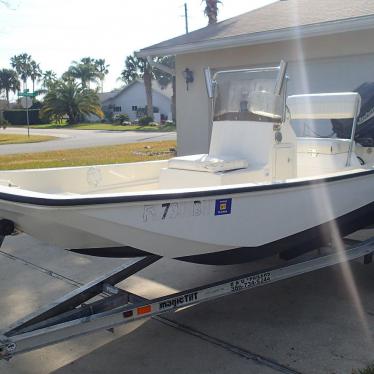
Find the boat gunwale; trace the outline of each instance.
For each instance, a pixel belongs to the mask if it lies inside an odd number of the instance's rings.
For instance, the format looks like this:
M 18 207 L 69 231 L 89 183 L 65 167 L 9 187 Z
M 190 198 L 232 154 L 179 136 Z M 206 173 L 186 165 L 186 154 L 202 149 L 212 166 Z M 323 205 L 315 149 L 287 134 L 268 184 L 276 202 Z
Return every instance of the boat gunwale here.
M 243 193 L 265 191 L 278 190 L 288 188 L 322 184 L 348 179 L 357 178 L 374 174 L 374 168 L 371 169 L 328 177 L 290 182 L 286 182 L 258 185 L 253 185 L 241 187 L 222 188 L 218 189 L 205 189 L 201 191 L 165 192 L 160 193 L 150 194 L 103 196 L 92 197 L 79 195 L 79 197 L 72 196 L 55 199 L 57 198 L 26 196 L 18 194 L 14 194 L 0 191 L 0 200 L 17 203 L 27 204 L 39 206 L 61 207 L 98 205 L 124 203 L 145 202 L 153 201 L 176 200 L 192 198 L 200 198 L 227 195 L 233 195 Z

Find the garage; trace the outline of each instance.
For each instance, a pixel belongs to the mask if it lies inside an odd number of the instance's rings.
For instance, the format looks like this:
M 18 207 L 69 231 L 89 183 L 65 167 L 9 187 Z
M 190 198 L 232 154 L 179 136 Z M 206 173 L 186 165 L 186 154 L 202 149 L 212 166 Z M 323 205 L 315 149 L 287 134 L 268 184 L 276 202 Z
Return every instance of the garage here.
M 350 1 L 329 0 L 327 5 L 326 0 L 316 0 L 312 2 L 305 0 L 287 0 L 272 3 L 266 6 L 187 34 L 140 50 L 138 55 L 143 57 L 169 55 L 174 55 L 176 59 L 177 111 L 178 154 L 207 153 L 211 131 L 209 101 L 207 97 L 203 73 L 203 69 L 208 66 L 215 70 L 240 67 L 277 66 L 282 59 L 288 62 L 289 94 L 350 91 L 364 83 L 374 81 L 374 3 L 362 0 Z M 192 72 L 193 82 L 186 83 L 186 69 Z

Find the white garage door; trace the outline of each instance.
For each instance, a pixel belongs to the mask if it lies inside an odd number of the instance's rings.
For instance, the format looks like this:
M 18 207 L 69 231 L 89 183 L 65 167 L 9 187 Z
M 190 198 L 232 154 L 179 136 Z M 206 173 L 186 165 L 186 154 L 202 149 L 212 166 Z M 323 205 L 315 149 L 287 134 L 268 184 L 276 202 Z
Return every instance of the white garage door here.
M 288 74 L 290 77 L 289 86 L 289 94 L 297 94 L 308 93 L 352 91 L 364 82 L 374 82 L 374 54 L 360 55 L 328 59 L 312 60 L 307 61 L 303 64 L 293 62 L 289 63 L 288 70 Z

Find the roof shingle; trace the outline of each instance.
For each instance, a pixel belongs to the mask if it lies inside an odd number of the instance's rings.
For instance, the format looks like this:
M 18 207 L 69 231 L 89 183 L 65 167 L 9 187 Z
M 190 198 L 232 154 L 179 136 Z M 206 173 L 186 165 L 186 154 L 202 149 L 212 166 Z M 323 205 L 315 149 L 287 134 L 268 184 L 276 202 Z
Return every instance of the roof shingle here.
M 179 46 L 195 44 L 206 42 L 212 42 L 227 38 L 286 29 L 298 28 L 302 26 L 322 24 L 374 15 L 374 0 L 279 0 L 268 5 L 243 14 L 238 16 L 175 38 L 164 41 L 141 50 L 140 53 L 144 54 L 148 51 L 162 50 Z

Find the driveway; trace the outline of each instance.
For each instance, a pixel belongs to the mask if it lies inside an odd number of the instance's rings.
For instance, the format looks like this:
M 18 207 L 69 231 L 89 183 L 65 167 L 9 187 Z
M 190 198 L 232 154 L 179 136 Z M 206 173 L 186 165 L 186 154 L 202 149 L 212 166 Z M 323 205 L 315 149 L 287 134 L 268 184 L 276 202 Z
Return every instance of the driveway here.
M 37 143 L 0 145 L 0 154 L 5 154 L 24 153 L 50 151 L 57 150 L 90 147 L 149 141 L 176 140 L 176 132 L 167 132 L 163 133 L 157 132 L 140 132 L 130 131 L 126 132 L 118 131 L 92 130 L 79 130 L 57 129 L 30 129 L 30 134 L 56 136 L 58 139 L 50 141 Z M 27 134 L 27 128 L 8 128 L 5 130 L 0 130 L 0 137 L 2 133 L 9 134 Z
M 118 328 L 112 333 L 103 331 L 18 356 L 9 362 L 0 362 L 0 373 L 5 374 L 69 374 L 166 373 L 263 374 L 280 373 L 297 374 L 328 373 L 351 374 L 353 368 L 362 368 L 374 360 L 373 332 L 374 328 L 374 266 L 352 262 L 349 267 L 352 277 L 347 272 L 347 267 L 336 266 L 185 309 L 158 319 L 150 319 Z M 0 330 L 18 319 L 71 290 L 78 284 L 87 282 L 119 265 L 125 259 L 101 259 L 69 253 L 59 248 L 46 245 L 23 234 L 6 239 L 0 251 Z M 246 272 L 252 268 L 253 264 L 217 267 L 191 264 L 162 259 L 120 285 L 145 297 L 155 297 Z M 360 233 L 361 239 L 374 235 L 374 230 L 364 230 Z

